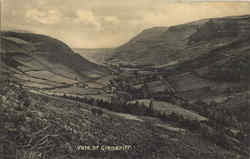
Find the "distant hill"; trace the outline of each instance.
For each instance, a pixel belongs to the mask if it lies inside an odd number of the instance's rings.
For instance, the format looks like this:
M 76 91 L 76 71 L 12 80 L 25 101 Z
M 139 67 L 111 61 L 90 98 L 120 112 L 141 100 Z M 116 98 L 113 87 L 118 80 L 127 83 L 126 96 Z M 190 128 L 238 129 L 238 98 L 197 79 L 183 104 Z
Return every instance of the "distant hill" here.
M 77 48 L 73 49 L 74 51 L 75 52 L 81 55 L 81 56 L 94 63 L 101 64 L 102 64 L 109 58 L 113 55 L 113 49 L 111 48 L 96 48 L 92 49 L 91 47 L 91 49 L 83 48 Z
M 1 32 L 1 53 L 2 63 L 1 72 L 8 73 L 14 73 L 16 77 L 22 77 L 22 80 L 30 80 L 35 78 L 39 79 L 43 79 L 45 78 L 52 81 L 62 82 L 62 81 L 56 81 L 63 78 L 63 82 L 76 80 L 84 81 L 101 77 L 109 73 L 104 67 L 90 62 L 78 54 L 73 52 L 71 48 L 64 43 L 58 40 L 51 37 L 42 35 L 24 32 L 4 31 L 6 32 Z
M 34 33 L 32 31 L 19 29 L 14 29 L 2 28 L 1 31 L 4 32 L 11 32 L 24 33 Z
M 229 55 L 233 54 L 237 56 L 238 53 L 243 54 L 249 52 L 250 34 L 250 15 L 244 15 L 246 16 L 228 17 L 202 20 L 180 25 L 168 27 L 156 27 L 145 30 L 125 44 L 114 50 L 114 55 L 108 60 L 111 62 L 120 62 L 140 64 L 147 64 L 164 65 L 174 63 L 176 64 L 191 60 L 201 56 L 216 56 L 219 54 L 224 54 Z M 219 55 L 223 58 L 228 58 L 225 56 Z

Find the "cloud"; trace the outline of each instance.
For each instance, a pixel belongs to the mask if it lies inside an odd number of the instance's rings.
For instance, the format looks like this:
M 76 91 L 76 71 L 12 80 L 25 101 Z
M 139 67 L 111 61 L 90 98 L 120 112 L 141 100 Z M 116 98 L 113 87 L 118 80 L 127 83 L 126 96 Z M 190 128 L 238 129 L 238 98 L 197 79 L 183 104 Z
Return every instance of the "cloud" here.
M 109 23 L 114 24 L 116 25 L 120 23 L 120 20 L 115 16 L 105 16 L 104 18 L 104 22 L 105 21 Z
M 61 22 L 62 16 L 60 12 L 56 10 L 52 10 L 42 11 L 38 9 L 31 9 L 26 12 L 26 17 L 28 20 L 29 21 L 34 21 L 38 22 L 42 24 L 56 24 Z
M 76 15 L 77 17 L 73 20 L 75 23 L 84 24 L 90 25 L 95 27 L 97 30 L 101 30 L 101 24 L 98 20 L 96 16 L 94 16 L 93 12 L 89 10 L 85 10 L 81 9 L 83 10 L 78 10 L 76 11 Z
M 214 0 L 135 0 L 131 1 L 117 0 L 99 1 L 101 0 L 75 0 L 71 1 L 65 0 L 0 0 L 2 3 L 2 27 L 29 31 L 49 35 L 64 41 L 72 47 L 115 47 L 127 41 L 145 29 L 156 26 L 170 26 L 189 22 L 205 18 L 221 17 L 226 16 L 250 14 L 250 3 L 245 2 L 225 2 Z M 223 0 L 226 1 L 232 1 L 230 0 Z
M 158 6 L 155 8 L 153 8 L 144 12 L 140 12 L 140 17 L 141 17 L 139 21 L 147 27 L 158 26 L 168 26 L 181 24 L 186 23 L 197 20 L 209 18 L 222 17 L 227 16 L 240 15 L 250 13 L 250 9 L 249 5 L 250 3 L 227 3 L 219 2 L 213 3 L 209 2 L 197 3 L 199 2 L 194 2 L 192 3 L 170 3 L 164 6 Z

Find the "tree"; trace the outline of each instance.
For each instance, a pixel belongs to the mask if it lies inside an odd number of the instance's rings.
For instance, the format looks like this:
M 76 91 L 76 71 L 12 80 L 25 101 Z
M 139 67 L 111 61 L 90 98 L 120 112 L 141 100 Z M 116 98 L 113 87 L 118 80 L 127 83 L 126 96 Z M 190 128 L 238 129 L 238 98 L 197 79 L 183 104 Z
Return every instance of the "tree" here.
M 153 111 L 153 100 L 150 100 L 149 107 L 149 113 L 152 113 Z

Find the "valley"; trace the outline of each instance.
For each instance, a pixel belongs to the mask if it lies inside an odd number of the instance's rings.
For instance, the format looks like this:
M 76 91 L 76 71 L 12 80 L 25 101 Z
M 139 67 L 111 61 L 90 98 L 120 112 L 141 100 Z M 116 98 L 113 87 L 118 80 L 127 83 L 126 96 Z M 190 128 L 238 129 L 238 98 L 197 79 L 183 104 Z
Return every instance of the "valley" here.
M 127 43 L 118 48 L 110 49 L 74 49 L 74 51 L 64 43 L 51 37 L 31 33 L 7 31 L 1 32 L 0 103 L 0 140 L 0 146 L 5 147 L 3 155 L 12 158 L 17 157 L 23 159 L 33 155 L 30 159 L 45 158 L 72 158 L 76 159 L 85 158 L 150 158 L 160 159 L 168 157 L 174 159 L 209 159 L 213 158 L 242 159 L 249 159 L 250 142 L 249 105 L 250 99 L 249 74 L 249 36 L 250 20 L 249 16 L 240 16 L 204 20 L 176 26 L 151 28 L 144 31 Z M 120 146 L 128 145 L 132 147 L 129 151 L 78 151 L 77 146 L 89 146 L 93 145 Z M 231 27 L 234 23 L 239 30 Z

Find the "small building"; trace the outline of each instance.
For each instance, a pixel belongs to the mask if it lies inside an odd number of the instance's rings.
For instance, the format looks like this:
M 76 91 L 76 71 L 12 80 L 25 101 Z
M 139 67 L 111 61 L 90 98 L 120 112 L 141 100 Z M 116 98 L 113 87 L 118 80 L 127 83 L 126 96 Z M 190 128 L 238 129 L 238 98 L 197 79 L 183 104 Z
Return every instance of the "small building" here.
M 153 94 L 166 92 L 173 93 L 176 91 L 174 89 L 166 80 L 162 79 L 163 80 L 158 80 L 147 83 L 146 83 L 148 91 L 151 93 L 153 93 Z
M 87 88 L 89 86 L 87 84 L 79 82 L 75 83 L 74 82 L 73 86 L 81 88 Z
M 165 92 L 166 88 L 167 89 L 165 85 L 162 81 L 158 80 L 159 81 L 154 81 L 147 83 L 146 84 L 149 92 L 155 94 L 153 93 L 158 93 Z

